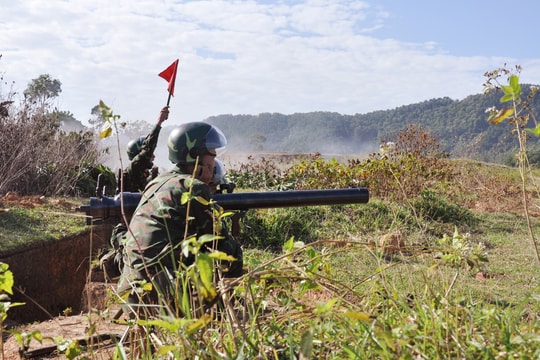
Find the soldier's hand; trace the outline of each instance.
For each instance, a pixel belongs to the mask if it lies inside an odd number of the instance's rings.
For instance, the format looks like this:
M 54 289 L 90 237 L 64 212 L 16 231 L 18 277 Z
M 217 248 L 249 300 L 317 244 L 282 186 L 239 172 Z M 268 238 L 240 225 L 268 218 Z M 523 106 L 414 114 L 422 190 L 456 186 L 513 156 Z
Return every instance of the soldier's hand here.
M 158 125 L 161 125 L 164 121 L 168 119 L 169 113 L 169 106 L 166 106 L 162 108 L 160 114 L 158 121 Z

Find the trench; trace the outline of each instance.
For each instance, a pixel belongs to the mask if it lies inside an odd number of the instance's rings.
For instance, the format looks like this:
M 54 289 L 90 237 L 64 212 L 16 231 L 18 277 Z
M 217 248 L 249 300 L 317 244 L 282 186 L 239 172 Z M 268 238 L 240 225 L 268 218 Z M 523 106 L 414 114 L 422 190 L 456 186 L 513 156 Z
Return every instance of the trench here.
M 96 258 L 102 248 L 107 245 L 111 232 L 112 227 L 108 225 L 95 226 L 84 233 L 79 235 L 54 241 L 35 243 L 26 248 L 7 253 L 0 253 L 0 262 L 7 263 L 14 276 L 13 295 L 10 295 L 10 302 L 21 302 L 25 305 L 10 308 L 7 314 L 10 320 L 20 323 L 28 323 L 47 320 L 60 315 L 65 315 L 66 311 L 76 314 L 82 311 L 86 307 L 85 286 L 92 280 L 89 274 L 92 260 Z

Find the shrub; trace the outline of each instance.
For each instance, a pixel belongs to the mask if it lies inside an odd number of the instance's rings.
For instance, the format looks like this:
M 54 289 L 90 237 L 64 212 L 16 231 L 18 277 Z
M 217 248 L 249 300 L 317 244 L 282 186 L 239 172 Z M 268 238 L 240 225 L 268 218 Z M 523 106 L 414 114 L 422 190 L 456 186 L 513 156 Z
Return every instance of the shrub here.
M 12 191 L 24 195 L 38 194 L 45 195 L 81 195 L 77 184 L 88 174 L 84 171 L 88 166 L 93 167 L 99 163 L 100 155 L 94 136 L 91 132 L 65 132 L 61 130 L 60 113 L 55 111 L 51 112 L 46 108 L 39 108 L 23 103 L 21 109 L 9 112 L 7 116 L 0 117 L 0 141 L 2 145 L 0 149 L 0 173 L 4 175 L 0 180 L 0 193 L 6 193 Z M 83 195 L 89 194 L 83 190 Z

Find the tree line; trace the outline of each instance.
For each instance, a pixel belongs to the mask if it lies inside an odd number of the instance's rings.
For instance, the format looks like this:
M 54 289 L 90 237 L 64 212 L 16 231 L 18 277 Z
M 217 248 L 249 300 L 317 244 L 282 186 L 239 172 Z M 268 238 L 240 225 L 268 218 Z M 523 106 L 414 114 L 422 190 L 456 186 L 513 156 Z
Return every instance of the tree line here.
M 463 157 L 489 162 L 511 164 L 517 146 L 512 134 L 512 127 L 507 124 L 491 125 L 487 122 L 487 109 L 499 103 L 500 94 L 493 93 L 487 95 L 481 94 L 471 95 L 461 100 L 454 100 L 447 97 L 433 99 L 388 110 L 377 111 L 364 114 L 344 115 L 333 112 L 321 112 L 298 113 L 287 115 L 276 113 L 263 113 L 256 115 L 233 115 L 229 114 L 210 117 L 206 121 L 217 126 L 227 134 L 231 149 L 241 151 L 290 152 L 359 155 L 376 150 L 381 143 L 391 139 L 395 133 L 411 124 L 419 125 L 438 139 L 442 150 L 457 158 Z M 540 153 L 540 147 L 536 139 L 531 139 L 529 143 L 532 159 L 539 158 L 535 153 Z M 540 99 L 534 98 L 531 104 L 533 112 L 537 114 L 540 107 Z M 525 91 L 530 92 L 530 85 L 523 85 Z

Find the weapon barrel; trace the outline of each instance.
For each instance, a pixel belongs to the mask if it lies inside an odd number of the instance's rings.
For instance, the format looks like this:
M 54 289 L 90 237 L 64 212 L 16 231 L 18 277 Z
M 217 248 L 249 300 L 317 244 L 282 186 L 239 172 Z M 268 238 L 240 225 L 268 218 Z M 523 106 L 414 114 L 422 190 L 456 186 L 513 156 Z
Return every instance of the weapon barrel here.
M 369 191 L 365 188 L 348 188 L 346 189 L 303 190 L 275 191 L 269 192 L 230 193 L 224 194 L 215 194 L 212 199 L 226 210 L 245 210 L 253 208 L 268 208 L 291 207 L 344 204 L 356 204 L 367 203 L 369 200 Z
M 125 192 L 112 197 L 105 196 L 97 197 L 90 197 L 90 205 L 83 205 L 76 208 L 76 211 L 83 212 L 97 220 L 104 220 L 108 218 L 114 218 L 117 222 L 122 216 L 122 210 L 121 206 L 122 202 L 119 196 L 123 197 L 124 209 L 125 215 L 131 216 L 135 210 L 141 198 L 141 193 L 135 192 Z M 87 219 L 88 224 L 92 223 L 91 219 Z
M 215 194 L 212 199 L 226 210 L 244 210 L 256 208 L 269 208 L 292 207 L 325 205 L 348 204 L 361 204 L 369 202 L 369 192 L 367 188 L 349 188 L 343 189 L 303 190 L 235 193 Z M 105 196 L 90 198 L 90 205 L 81 206 L 77 208 L 77 211 L 84 212 L 93 217 L 104 219 L 111 217 L 121 217 L 121 205 L 120 196 L 123 196 L 124 207 L 124 211 L 127 215 L 131 216 L 135 210 L 141 198 L 141 193 L 131 193 L 127 192 L 116 195 L 114 198 Z

